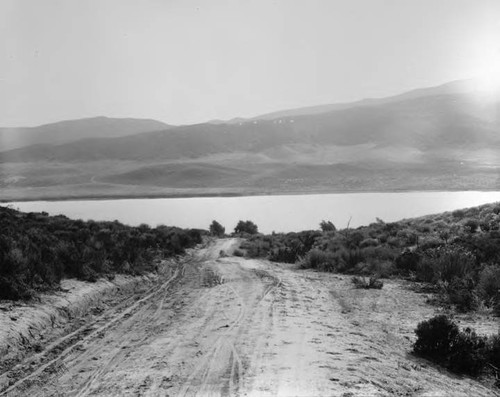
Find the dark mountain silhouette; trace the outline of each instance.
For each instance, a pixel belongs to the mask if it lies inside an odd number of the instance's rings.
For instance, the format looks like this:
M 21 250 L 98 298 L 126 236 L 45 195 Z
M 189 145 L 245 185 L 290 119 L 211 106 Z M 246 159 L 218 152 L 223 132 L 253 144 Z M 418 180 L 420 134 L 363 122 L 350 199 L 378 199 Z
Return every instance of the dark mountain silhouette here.
M 92 118 L 65 121 L 33 127 L 7 128 L 0 128 L 0 150 L 5 150 L 38 144 L 45 144 L 58 145 L 76 141 L 85 138 L 109 138 L 120 137 L 145 132 L 161 130 L 170 128 L 170 126 L 159 121 L 144 119 L 121 118 L 96 117 Z

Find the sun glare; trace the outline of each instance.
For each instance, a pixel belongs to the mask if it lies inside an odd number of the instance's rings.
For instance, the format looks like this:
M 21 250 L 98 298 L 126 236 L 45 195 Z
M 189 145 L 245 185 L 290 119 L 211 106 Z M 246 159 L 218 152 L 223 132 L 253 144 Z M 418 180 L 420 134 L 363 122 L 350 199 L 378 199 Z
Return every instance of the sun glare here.
M 500 49 L 497 50 L 484 59 L 477 72 L 475 78 L 474 78 L 477 90 L 491 95 L 500 96 Z

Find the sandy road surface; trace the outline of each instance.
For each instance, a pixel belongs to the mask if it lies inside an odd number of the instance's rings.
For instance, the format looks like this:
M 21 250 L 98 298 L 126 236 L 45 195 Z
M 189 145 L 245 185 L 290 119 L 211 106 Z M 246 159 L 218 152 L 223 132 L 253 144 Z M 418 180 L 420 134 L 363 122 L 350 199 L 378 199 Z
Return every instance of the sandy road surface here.
M 382 290 L 354 290 L 348 277 L 293 269 L 289 266 L 235 257 L 219 257 L 220 250 L 230 252 L 237 240 L 226 239 L 194 252 L 165 274 L 165 282 L 147 293 L 129 301 L 127 307 L 107 313 L 92 329 L 54 352 L 30 370 L 15 374 L 13 384 L 0 395 L 45 396 L 344 396 L 493 396 L 497 393 L 470 379 L 453 376 L 409 355 L 414 329 L 418 322 L 433 315 L 433 308 L 425 304 L 425 297 L 405 289 L 400 282 L 387 282 Z

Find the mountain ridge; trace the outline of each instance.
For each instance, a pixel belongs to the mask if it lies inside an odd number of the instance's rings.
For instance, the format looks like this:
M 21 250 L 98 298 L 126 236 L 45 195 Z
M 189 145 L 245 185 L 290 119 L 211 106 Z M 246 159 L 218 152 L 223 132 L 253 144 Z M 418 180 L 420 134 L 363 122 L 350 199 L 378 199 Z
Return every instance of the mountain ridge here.
M 172 126 L 156 120 L 148 119 L 122 118 L 114 118 L 103 116 L 94 117 L 71 120 L 64 120 L 32 127 L 8 127 L 0 128 L 0 147 L 3 151 L 38 144 L 48 144 L 57 145 L 76 141 L 87 138 L 96 137 L 118 137 L 132 135 L 138 133 L 171 128 Z
M 89 137 L 56 145 L 43 143 L 0 152 L 0 185 L 3 197 L 16 198 L 141 197 L 269 194 L 356 191 L 368 191 L 500 189 L 500 99 L 462 90 L 460 82 L 448 85 L 405 93 L 395 97 L 371 100 L 321 113 L 299 114 L 269 119 L 247 120 L 235 119 L 233 123 L 212 122 L 164 128 L 116 137 Z
M 29 146 L 0 153 L 0 162 L 20 162 L 49 160 L 66 161 L 93 161 L 101 159 L 134 160 L 162 160 L 186 158 L 196 158 L 219 153 L 246 152 L 258 152 L 277 147 L 296 144 L 349 146 L 369 143 L 381 146 L 395 146 L 410 147 L 426 151 L 468 145 L 472 147 L 497 147 L 500 141 L 497 133 L 500 122 L 485 120 L 465 96 L 449 94 L 406 99 L 374 106 L 362 106 L 335 110 L 321 114 L 301 115 L 289 119 L 249 121 L 237 125 L 223 124 L 197 124 L 110 138 L 87 138 L 59 145 Z M 495 105 L 500 110 L 500 101 Z

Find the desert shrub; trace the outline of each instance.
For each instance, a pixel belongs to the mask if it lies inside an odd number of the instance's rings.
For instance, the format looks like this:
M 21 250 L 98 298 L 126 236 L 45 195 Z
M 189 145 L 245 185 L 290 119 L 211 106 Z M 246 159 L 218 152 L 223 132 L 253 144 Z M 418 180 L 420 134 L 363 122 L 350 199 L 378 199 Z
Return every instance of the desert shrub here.
M 301 260 L 313 247 L 323 251 L 327 251 L 326 247 L 332 239 L 337 239 L 329 233 L 322 242 L 318 241 L 321 238 L 325 236 L 322 233 L 316 230 L 310 230 L 297 233 L 277 234 L 271 236 L 271 244 L 268 257 L 271 261 L 290 263 L 294 263 Z
M 240 257 L 244 257 L 245 255 L 244 251 L 243 251 L 239 249 L 235 249 L 233 253 L 234 255 L 235 256 Z
M 379 243 L 377 239 L 373 238 L 369 238 L 362 240 L 360 244 L 360 248 L 373 247 L 375 247 L 379 245 Z
M 355 249 L 359 247 L 362 240 L 363 242 L 364 238 L 364 234 L 358 231 L 345 230 L 343 234 L 344 242 L 345 247 L 349 249 Z
M 489 232 L 491 229 L 490 222 L 484 221 L 482 222 L 480 222 L 479 226 L 481 230 L 481 231 L 485 232 Z
M 336 271 L 343 272 L 352 272 L 358 264 L 364 261 L 365 257 L 362 250 L 358 249 L 349 249 L 343 248 L 335 252 Z
M 419 323 L 415 331 L 417 339 L 413 346 L 414 352 L 418 355 L 438 361 L 441 361 L 448 357 L 451 352 L 459 334 L 459 327 L 445 315 L 440 315 Z
M 429 282 L 434 282 L 438 281 L 436 278 L 436 271 L 433 260 L 427 256 L 425 256 L 416 264 L 415 277 L 416 281 Z
M 430 233 L 431 231 L 431 227 L 429 225 L 423 224 L 425 225 L 418 225 L 417 227 L 417 231 L 421 233 Z
M 489 338 L 487 352 L 488 350 L 488 356 L 487 358 L 489 362 L 497 368 L 500 369 L 500 333 L 496 334 L 498 335 L 493 335 L 493 336 Z
M 464 210 L 465 214 L 465 216 L 470 217 L 476 217 L 479 215 L 480 211 L 478 207 L 471 207 Z
M 425 251 L 425 250 L 434 249 L 444 246 L 444 245 L 443 241 L 439 238 L 434 236 L 427 236 L 429 237 L 422 238 L 420 241 L 419 246 L 420 250 Z
M 389 237 L 387 241 L 387 244 L 391 247 L 395 248 L 400 247 L 400 245 L 403 243 L 396 237 Z
M 451 281 L 455 278 L 463 278 L 472 272 L 475 264 L 475 258 L 472 253 L 460 247 L 449 246 L 444 248 L 438 249 L 434 252 L 434 259 L 436 259 L 437 270 L 440 280 L 447 281 Z
M 493 312 L 496 316 L 500 317 L 500 299 L 496 299 L 494 303 L 493 304 Z
M 383 285 L 383 282 L 377 277 L 379 276 L 370 276 L 369 278 L 354 276 L 351 280 L 355 287 L 361 289 L 382 289 Z
M 406 228 L 405 229 L 399 230 L 396 235 L 397 239 L 399 240 L 401 245 L 413 245 L 417 244 L 418 238 L 418 234 L 414 231 L 412 229 Z
M 335 260 L 334 256 L 330 253 L 317 249 L 311 249 L 303 259 L 301 263 L 301 268 L 310 268 L 320 270 L 332 271 L 335 267 Z
M 330 221 L 322 220 L 320 224 L 320 227 L 323 232 L 334 232 L 337 230 L 334 224 Z
M 454 372 L 476 376 L 480 375 L 488 362 L 492 363 L 497 360 L 500 344 L 496 336 L 489 338 L 485 336 L 478 336 L 474 330 L 467 328 L 463 331 L 459 330 L 458 326 L 445 315 L 440 315 L 419 323 L 415 331 L 417 338 L 413 348 L 415 354 L 429 359 L 446 367 Z
M 370 260 L 362 262 L 357 264 L 352 272 L 356 274 L 365 275 L 371 275 L 376 274 L 380 277 L 385 278 L 392 276 L 395 272 L 395 267 L 393 263 L 389 261 L 377 260 Z
M 25 300 L 33 298 L 34 293 L 33 289 L 22 280 L 14 277 L 10 277 L 0 276 L 0 299 L 19 300 Z
M 387 243 L 389 236 L 387 233 L 382 233 L 378 235 L 378 240 L 383 244 Z
M 144 225 L 137 227 L 129 227 L 116 222 L 103 222 L 72 220 L 64 216 L 51 217 L 44 213 L 23 213 L 7 208 L 0 207 L 0 297 L 7 299 L 26 299 L 31 297 L 38 291 L 56 288 L 63 277 L 72 277 L 92 281 L 102 276 L 117 272 L 123 272 L 135 274 L 154 269 L 153 258 L 157 256 L 169 256 L 183 253 L 184 249 L 201 242 L 201 230 L 186 230 L 161 226 L 154 228 Z
M 477 263 L 500 263 L 500 234 L 495 231 L 491 231 L 488 233 L 481 233 L 462 235 L 455 240 L 456 244 L 473 253 L 477 259 Z
M 474 330 L 467 328 L 465 330 L 460 332 L 451 347 L 448 359 L 447 367 L 453 372 L 466 374 L 476 376 L 480 374 L 485 366 L 488 358 L 487 345 L 487 337 L 477 335 Z
M 293 248 L 287 247 L 281 247 L 276 249 L 272 250 L 269 256 L 269 260 L 276 262 L 289 263 L 295 263 L 300 257 L 298 250 Z
M 251 258 L 258 258 L 267 257 L 268 254 L 271 246 L 269 242 L 262 240 L 254 240 L 252 244 L 246 245 L 245 244 L 246 253 L 247 251 L 247 256 Z
M 376 274 L 383 278 L 387 278 L 390 277 L 395 274 L 395 266 L 393 262 L 391 261 L 374 261 L 372 265 L 372 270 L 371 268 L 372 273 Z
M 479 224 L 477 220 L 473 219 L 469 219 L 465 221 L 464 226 L 465 230 L 470 233 L 474 233 L 478 230 L 479 226 Z
M 220 237 L 224 236 L 225 232 L 225 228 L 218 222 L 215 220 L 213 220 L 209 227 L 209 231 L 211 235 L 215 236 Z
M 489 305 L 493 305 L 496 301 L 500 300 L 500 265 L 491 265 L 486 267 L 479 273 L 479 279 L 477 287 L 478 292 L 482 299 Z
M 362 256 L 366 259 L 378 260 L 383 261 L 394 261 L 396 258 L 399 250 L 394 249 L 384 245 L 385 246 L 369 247 L 360 250 Z
M 404 274 L 408 274 L 410 272 L 416 272 L 417 268 L 420 261 L 420 256 L 418 253 L 406 250 L 398 256 L 395 261 L 395 265 L 398 270 Z
M 446 230 L 441 230 L 438 232 L 439 238 L 443 240 L 446 243 L 448 243 L 449 239 L 451 236 L 451 235 L 450 231 L 445 229 Z
M 431 249 L 425 251 L 420 262 L 417 266 L 417 277 L 420 281 L 433 282 L 443 281 L 450 282 L 457 278 L 462 278 L 469 274 L 473 271 L 475 264 L 475 258 L 473 254 L 467 250 L 459 246 L 447 246 Z
M 448 296 L 450 303 L 456 305 L 457 309 L 462 312 L 467 312 L 473 310 L 477 308 L 479 304 L 479 300 L 475 290 L 475 284 L 472 278 L 468 277 L 463 278 L 454 278 L 450 283 L 445 286 L 445 290 Z
M 245 221 L 240 220 L 236 226 L 234 230 L 235 235 L 236 234 L 248 234 L 252 235 L 258 233 L 258 228 L 256 224 L 249 220 Z

